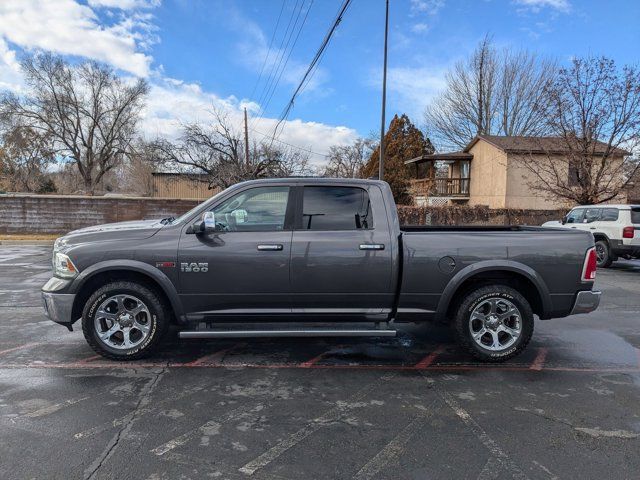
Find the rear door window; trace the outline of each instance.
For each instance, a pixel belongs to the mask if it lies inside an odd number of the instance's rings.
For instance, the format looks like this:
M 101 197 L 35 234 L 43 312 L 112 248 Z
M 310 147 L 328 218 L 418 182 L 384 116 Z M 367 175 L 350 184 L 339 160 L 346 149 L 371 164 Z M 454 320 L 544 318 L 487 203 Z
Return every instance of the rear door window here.
M 601 209 L 597 208 L 588 208 L 590 209 L 586 209 L 585 213 L 584 222 L 587 223 L 591 223 L 599 220 L 601 216 Z
M 302 220 L 301 229 L 306 230 L 348 230 L 369 229 L 373 228 L 373 220 L 369 196 L 366 190 L 356 187 L 338 187 L 311 186 L 304 187 Z
M 603 208 L 601 216 L 600 221 L 608 221 L 612 222 L 617 221 L 619 216 L 619 212 L 617 208 Z

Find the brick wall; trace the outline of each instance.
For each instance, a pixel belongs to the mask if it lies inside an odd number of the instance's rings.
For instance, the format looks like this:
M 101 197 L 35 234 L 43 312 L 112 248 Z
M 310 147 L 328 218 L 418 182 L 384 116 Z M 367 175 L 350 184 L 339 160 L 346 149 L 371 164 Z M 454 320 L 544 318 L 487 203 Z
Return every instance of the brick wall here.
M 198 204 L 197 200 L 162 199 L 156 198 L 63 196 L 44 195 L 0 195 L 0 234 L 61 234 L 79 228 L 105 223 L 143 219 L 157 219 L 169 216 L 178 216 Z M 516 224 L 539 225 L 546 221 L 559 219 L 567 212 L 554 210 L 492 210 L 485 207 L 416 207 L 398 206 L 401 224 L 410 225 L 455 225 L 466 224 L 487 225 Z
M 200 202 L 193 200 L 158 199 L 127 197 L 98 197 L 76 196 L 32 195 L 0 195 L 0 234 L 57 234 L 80 228 L 99 224 L 131 220 L 160 218 L 179 215 L 189 210 Z

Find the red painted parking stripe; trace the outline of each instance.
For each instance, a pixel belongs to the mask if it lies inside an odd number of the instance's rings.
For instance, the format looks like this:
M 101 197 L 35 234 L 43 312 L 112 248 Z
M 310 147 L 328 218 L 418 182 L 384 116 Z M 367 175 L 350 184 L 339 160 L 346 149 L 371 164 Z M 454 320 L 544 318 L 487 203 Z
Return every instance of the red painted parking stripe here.
M 435 360 L 445 349 L 444 345 L 438 345 L 434 351 L 430 353 L 426 356 L 420 361 L 416 364 L 415 364 L 413 368 L 420 370 L 428 368 Z
M 320 354 L 307 361 L 303 362 L 298 365 L 301 368 L 310 368 L 314 365 L 325 356 L 328 352 L 324 352 Z
M 103 358 L 99 355 L 96 355 L 94 356 L 88 357 L 80 360 L 77 362 L 75 363 L 82 364 L 86 363 Z
M 540 347 L 536 356 L 529 368 L 531 370 L 539 371 L 543 368 L 546 358 L 548 352 L 548 348 L 544 347 Z
M 71 363 L 48 364 L 42 363 L 16 364 L 0 364 L 0 369 L 19 369 L 23 368 L 46 369 L 127 369 L 132 368 L 136 369 L 143 368 L 177 368 L 190 367 L 189 363 L 151 362 L 138 363 L 134 362 L 121 363 L 117 362 L 93 362 L 85 363 L 75 362 Z M 433 371 L 503 371 L 520 372 L 531 371 L 528 365 L 485 365 L 455 364 L 445 365 L 439 364 L 427 366 L 424 370 Z M 390 364 L 333 365 L 325 364 L 315 364 L 308 368 L 314 369 L 353 370 L 385 370 L 416 371 L 415 365 Z M 640 367 L 545 367 L 544 371 L 567 372 L 604 373 L 640 373 Z M 226 363 L 222 364 L 202 364 L 192 365 L 196 368 L 244 368 L 267 369 L 297 369 L 302 368 L 299 363 L 293 364 L 266 364 L 244 363 Z
M 245 345 L 244 343 L 238 343 L 228 348 L 214 352 L 214 353 L 206 355 L 191 362 L 182 365 L 188 367 L 206 366 L 219 365 L 226 355 L 230 352 L 235 349 Z
M 323 358 L 328 354 L 337 350 L 341 350 L 344 346 L 340 345 L 336 347 L 322 353 L 316 356 L 311 359 L 301 363 L 298 366 L 301 368 L 310 368 L 315 365 Z
M 35 343 L 30 343 L 15 347 L 7 349 L 0 351 L 0 355 L 2 355 L 8 353 L 26 348 L 29 348 L 34 346 L 41 345 L 41 342 L 33 342 Z

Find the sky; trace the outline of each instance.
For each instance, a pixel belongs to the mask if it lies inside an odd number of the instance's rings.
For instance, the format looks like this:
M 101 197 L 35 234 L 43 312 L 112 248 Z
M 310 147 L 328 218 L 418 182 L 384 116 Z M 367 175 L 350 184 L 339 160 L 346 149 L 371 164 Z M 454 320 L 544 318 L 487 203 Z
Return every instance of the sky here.
M 237 128 L 241 127 L 243 108 L 249 111 L 250 138 L 257 140 L 271 137 L 281 114 L 335 18 L 343 0 L 1 0 L 0 5 L 0 90 L 25 91 L 18 61 L 23 54 L 46 50 L 64 56 L 73 62 L 94 59 L 111 65 L 124 77 L 145 77 L 151 86 L 141 126 L 145 137 L 176 137 L 182 122 L 211 120 L 211 109 L 225 110 Z M 567 64 L 573 56 L 606 55 L 620 64 L 640 65 L 640 0 L 390 0 L 387 119 L 405 112 L 420 127 L 424 108 L 444 86 L 446 72 L 453 64 L 467 57 L 486 34 L 490 34 L 496 46 L 529 50 Z M 309 151 L 314 163 L 322 163 L 330 145 L 346 144 L 380 130 L 384 0 L 352 0 L 313 76 L 297 99 L 277 138 L 281 142 Z

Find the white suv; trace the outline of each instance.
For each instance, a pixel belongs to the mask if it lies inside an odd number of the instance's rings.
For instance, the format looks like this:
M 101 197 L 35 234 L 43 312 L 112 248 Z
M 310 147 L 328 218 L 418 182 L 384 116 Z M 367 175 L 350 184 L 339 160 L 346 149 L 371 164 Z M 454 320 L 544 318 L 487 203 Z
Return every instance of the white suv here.
M 591 206 L 579 206 L 574 208 L 560 221 L 547 222 L 542 226 L 579 229 L 592 232 L 596 242 L 597 262 L 598 267 L 609 267 L 611 263 L 619 258 L 640 258 L 640 205 L 595 205 Z

